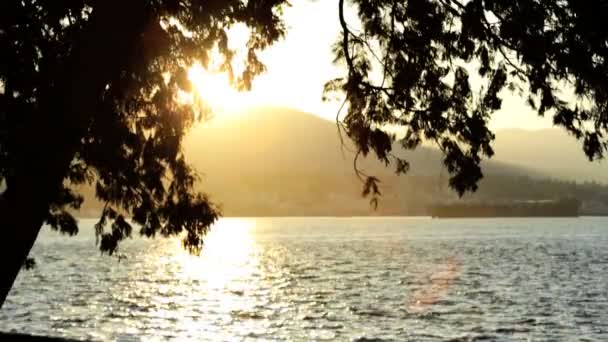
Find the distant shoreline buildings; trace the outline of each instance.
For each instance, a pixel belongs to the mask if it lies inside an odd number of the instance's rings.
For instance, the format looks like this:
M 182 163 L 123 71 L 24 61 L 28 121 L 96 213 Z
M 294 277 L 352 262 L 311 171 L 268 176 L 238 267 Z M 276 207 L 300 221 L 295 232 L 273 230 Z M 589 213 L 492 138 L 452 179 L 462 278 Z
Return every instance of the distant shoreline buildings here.
M 429 214 L 434 218 L 449 218 L 472 217 L 575 217 L 579 216 L 580 202 L 574 198 L 565 198 L 556 200 L 526 201 L 513 201 L 506 203 L 462 203 L 438 204 L 429 206 Z

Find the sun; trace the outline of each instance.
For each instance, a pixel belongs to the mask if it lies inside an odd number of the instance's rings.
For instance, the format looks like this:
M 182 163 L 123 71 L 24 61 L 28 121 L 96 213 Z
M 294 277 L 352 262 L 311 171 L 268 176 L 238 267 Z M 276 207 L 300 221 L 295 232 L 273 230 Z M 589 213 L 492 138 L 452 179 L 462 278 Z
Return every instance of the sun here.
M 228 74 L 224 72 L 211 72 L 207 70 L 199 63 L 196 63 L 188 69 L 188 77 L 193 86 L 195 92 L 209 108 L 213 114 L 228 114 L 237 112 L 245 107 L 249 104 L 247 93 L 237 91 L 231 84 Z

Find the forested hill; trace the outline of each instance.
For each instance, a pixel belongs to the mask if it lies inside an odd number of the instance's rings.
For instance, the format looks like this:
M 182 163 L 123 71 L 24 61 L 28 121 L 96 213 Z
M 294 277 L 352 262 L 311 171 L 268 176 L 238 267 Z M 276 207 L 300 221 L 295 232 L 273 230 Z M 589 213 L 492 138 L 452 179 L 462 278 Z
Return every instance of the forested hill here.
M 223 206 L 224 213 L 231 216 L 296 215 L 425 215 L 427 205 L 437 201 L 454 200 L 457 196 L 447 188 L 447 172 L 442 169 L 440 152 L 424 146 L 414 151 L 396 150 L 398 154 L 406 156 L 411 165 L 411 172 L 406 176 L 395 176 L 393 169 L 371 158 L 361 159 L 360 166 L 366 173 L 378 176 L 381 180 L 382 195 L 377 212 L 371 209 L 368 200 L 361 198 L 362 185 L 353 172 L 353 154 L 346 139 L 342 149 L 335 123 L 325 120 L 313 115 L 283 108 L 259 108 L 246 114 L 229 118 L 218 117 L 200 128 L 193 130 L 186 143 L 186 155 L 201 173 L 201 188 Z M 583 196 L 583 200 L 607 203 L 608 188 L 598 185 L 582 185 L 567 181 L 549 179 L 561 177 L 559 173 L 553 174 L 538 164 L 543 158 L 536 155 L 534 160 L 517 159 L 519 165 L 509 164 L 509 159 L 497 154 L 497 161 L 487 161 L 482 164 L 486 176 L 476 194 L 465 196 L 465 200 L 506 200 L 549 199 L 567 196 Z M 99 204 L 91 201 L 85 205 L 85 212 L 94 212 Z M 506 151 L 499 131 L 497 141 L 497 151 Z M 519 148 L 513 145 L 506 155 L 522 156 L 514 152 Z M 600 169 L 605 166 L 596 164 L 589 167 L 593 170 Z M 526 141 L 528 150 L 533 145 Z M 563 148 L 556 143 L 555 148 Z M 577 179 L 579 183 L 587 179 Z

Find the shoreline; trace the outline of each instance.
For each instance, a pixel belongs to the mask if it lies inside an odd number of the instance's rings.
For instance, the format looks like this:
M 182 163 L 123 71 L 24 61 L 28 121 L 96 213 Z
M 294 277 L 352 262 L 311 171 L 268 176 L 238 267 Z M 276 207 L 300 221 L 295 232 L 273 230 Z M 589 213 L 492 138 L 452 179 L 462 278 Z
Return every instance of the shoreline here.
M 86 340 L 81 340 L 69 339 L 61 337 L 54 337 L 38 335 L 33 335 L 20 333 L 6 332 L 0 332 L 0 340 L 5 341 L 28 342 L 67 342 L 88 341 Z

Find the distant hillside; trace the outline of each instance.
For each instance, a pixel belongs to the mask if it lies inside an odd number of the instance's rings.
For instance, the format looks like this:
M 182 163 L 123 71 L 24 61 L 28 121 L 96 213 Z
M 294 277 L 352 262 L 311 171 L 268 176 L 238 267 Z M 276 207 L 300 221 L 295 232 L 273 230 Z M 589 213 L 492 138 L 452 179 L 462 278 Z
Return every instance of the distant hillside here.
M 260 107 L 241 115 L 225 119 L 218 118 L 193 131 L 186 143 L 187 155 L 191 162 L 211 177 L 213 173 L 218 172 L 223 176 L 226 172 L 251 173 L 268 172 L 272 173 L 297 172 L 324 172 L 353 175 L 353 159 L 352 146 L 345 136 L 345 147 L 341 148 L 340 140 L 334 123 L 310 114 L 286 108 Z M 439 176 L 442 172 L 441 153 L 437 150 L 423 146 L 413 151 L 404 151 L 396 146 L 395 151 L 411 163 L 411 175 Z M 488 161 L 482 166 L 487 174 L 508 174 L 529 175 L 532 170 L 502 162 Z M 373 157 L 360 160 L 360 166 L 370 174 L 393 175 L 393 168 L 387 168 Z
M 228 119 L 219 118 L 193 131 L 186 143 L 186 153 L 191 162 L 205 174 L 202 188 L 223 204 L 227 215 L 355 215 L 378 214 L 422 214 L 428 203 L 441 199 L 454 198 L 455 194 L 447 188 L 447 173 L 443 170 L 440 152 L 434 149 L 422 147 L 414 151 L 395 150 L 410 161 L 412 168 L 408 176 L 395 177 L 392 167 L 387 167 L 372 157 L 361 161 L 360 166 L 369 174 L 378 176 L 382 181 L 382 202 L 378 212 L 371 211 L 368 202 L 360 196 L 361 186 L 353 171 L 353 155 L 347 138 L 342 149 L 335 124 L 310 114 L 283 108 L 257 108 L 245 114 Z M 529 168 L 496 161 L 485 161 L 482 166 L 486 177 L 515 177 L 530 176 L 541 178 L 543 174 Z M 483 185 L 479 192 L 483 197 Z
M 261 107 L 230 119 L 218 118 L 193 132 L 187 144 L 189 155 L 196 164 L 214 160 L 208 167 L 221 167 L 223 173 L 229 167 L 246 163 L 252 171 L 291 170 L 306 171 L 330 169 L 335 172 L 352 174 L 352 153 L 348 151 L 349 141 L 345 140 L 347 148 L 341 151 L 337 129 L 334 123 L 310 114 L 287 108 Z M 601 161 L 590 162 L 583 153 L 581 143 L 560 128 L 539 130 L 510 129 L 497 131 L 494 143 L 495 155 L 491 160 L 483 163 L 484 174 L 528 175 L 536 177 L 549 177 L 567 180 L 608 182 L 608 163 Z M 396 147 L 396 153 L 405 157 L 411 162 L 411 175 L 439 175 L 442 169 L 441 154 L 436 149 L 421 147 L 414 151 L 401 151 Z M 391 169 L 387 169 L 372 157 L 360 164 L 373 173 L 392 173 Z M 227 147 L 232 153 L 223 153 Z
M 237 116 L 217 118 L 193 130 L 185 142 L 185 151 L 188 159 L 200 172 L 202 180 L 199 187 L 223 206 L 224 214 L 231 216 L 257 216 L 330 215 L 334 216 L 367 215 L 426 215 L 427 204 L 458 198 L 447 186 L 448 173 L 443 170 L 440 151 L 423 146 L 414 151 L 395 149 L 395 153 L 406 157 L 412 167 L 408 176 L 395 176 L 393 167 L 386 167 L 373 156 L 360 161 L 360 166 L 366 173 L 380 178 L 383 196 L 377 212 L 372 210 L 367 200 L 361 197 L 362 186 L 353 171 L 353 153 L 347 138 L 343 149 L 334 123 L 313 115 L 285 108 L 257 108 Z M 505 131 L 497 134 L 497 161 L 485 161 L 482 166 L 485 176 L 477 193 L 465 196 L 465 200 L 507 200 L 544 199 L 583 194 L 588 198 L 608 203 L 606 199 L 592 190 L 595 186 L 587 186 L 583 192 L 570 183 L 541 180 L 571 174 L 583 175 L 577 167 L 589 167 L 590 174 L 596 175 L 604 165 L 588 165 L 577 157 L 568 155 L 573 146 L 549 135 L 551 130 L 534 138 L 530 132 Z M 570 172 L 552 172 L 560 160 L 568 160 Z M 89 200 L 84 209 L 89 213 L 98 210 L 100 204 Z
M 519 129 L 500 130 L 497 134 L 495 145 L 496 155 L 494 159 L 516 165 L 558 178 L 571 180 L 608 182 L 608 163 L 601 161 L 589 162 L 582 149 L 582 143 L 558 128 L 532 131 Z

